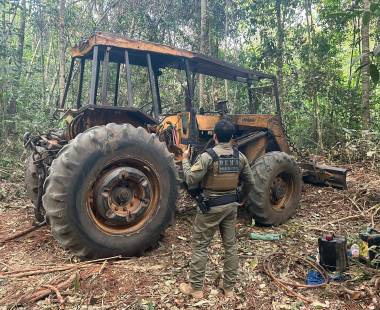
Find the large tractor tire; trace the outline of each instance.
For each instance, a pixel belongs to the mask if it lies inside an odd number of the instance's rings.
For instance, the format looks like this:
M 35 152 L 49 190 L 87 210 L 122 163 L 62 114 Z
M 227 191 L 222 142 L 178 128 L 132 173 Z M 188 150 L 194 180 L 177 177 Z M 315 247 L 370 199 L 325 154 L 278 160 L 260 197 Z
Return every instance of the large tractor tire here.
M 299 205 L 302 187 L 301 173 L 296 161 L 293 157 L 285 153 L 276 151 L 268 153 L 257 159 L 252 166 L 252 170 L 255 181 L 254 185 L 248 196 L 247 202 L 249 211 L 258 223 L 265 225 L 279 225 L 287 221 L 290 217 L 294 215 Z
M 177 175 L 172 155 L 168 151 L 164 143 L 141 127 L 136 128 L 129 124 L 119 125 L 111 123 L 104 126 L 94 127 L 80 134 L 61 150 L 58 156 L 53 162 L 44 185 L 45 191 L 43 203 L 53 236 L 58 240 L 65 249 L 69 249 L 77 256 L 85 258 L 107 257 L 116 255 L 133 256 L 140 255 L 148 248 L 154 245 L 173 219 L 177 194 Z
M 34 163 L 33 154 L 31 154 L 26 160 L 25 181 L 24 179 L 27 196 L 31 199 L 33 204 L 36 223 L 41 223 L 45 220 L 45 216 L 43 208 L 41 199 L 38 199 L 38 173 L 37 168 Z
M 24 181 L 27 195 L 30 200 L 31 198 L 31 200 L 34 205 L 37 201 L 38 197 L 38 175 L 36 166 L 34 165 L 33 158 L 33 154 L 30 154 L 26 160 L 25 165 L 25 177 Z

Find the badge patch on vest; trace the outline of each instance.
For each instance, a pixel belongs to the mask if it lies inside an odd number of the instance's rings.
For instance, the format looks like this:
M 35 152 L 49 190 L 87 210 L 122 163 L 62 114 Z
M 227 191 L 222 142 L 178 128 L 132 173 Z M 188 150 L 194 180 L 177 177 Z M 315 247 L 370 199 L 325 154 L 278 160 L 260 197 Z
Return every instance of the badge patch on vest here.
M 239 173 L 239 158 L 234 157 L 232 156 L 226 157 L 220 156 L 218 160 L 219 171 L 217 171 L 221 174 L 228 173 Z

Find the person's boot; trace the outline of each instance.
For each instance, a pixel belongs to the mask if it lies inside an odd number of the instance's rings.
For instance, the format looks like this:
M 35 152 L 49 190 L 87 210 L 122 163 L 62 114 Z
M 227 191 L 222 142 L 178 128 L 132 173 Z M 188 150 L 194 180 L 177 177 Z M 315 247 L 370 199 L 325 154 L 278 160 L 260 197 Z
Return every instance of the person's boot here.
M 197 299 L 201 299 L 203 298 L 203 294 L 202 290 L 196 290 L 190 285 L 192 284 L 185 283 L 181 283 L 179 287 L 180 291 L 184 294 L 190 296 L 191 296 Z
M 234 293 L 233 289 L 231 289 L 223 288 L 223 291 L 226 298 L 232 298 L 234 297 Z

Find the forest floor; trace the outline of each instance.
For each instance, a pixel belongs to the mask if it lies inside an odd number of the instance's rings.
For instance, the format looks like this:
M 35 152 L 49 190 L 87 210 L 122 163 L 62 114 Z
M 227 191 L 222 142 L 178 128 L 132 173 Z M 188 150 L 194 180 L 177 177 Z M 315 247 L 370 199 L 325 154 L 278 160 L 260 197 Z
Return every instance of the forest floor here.
M 316 258 L 318 251 L 318 238 L 324 230 L 346 235 L 349 243 L 358 241 L 358 233 L 370 225 L 372 220 L 379 227 L 379 215 L 371 217 L 380 201 L 380 177 L 363 163 L 347 167 L 352 170 L 349 174 L 347 191 L 305 185 L 301 205 L 297 214 L 285 224 L 278 227 L 258 227 L 241 217 L 237 226 L 240 266 L 239 282 L 236 288 L 236 299 L 226 300 L 216 285 L 222 268 L 222 245 L 218 234 L 211 245 L 205 285 L 205 298 L 199 301 L 182 295 L 177 286 L 186 278 L 191 254 L 191 223 L 195 215 L 194 203 L 184 195 L 179 199 L 176 224 L 169 228 L 157 247 L 148 252 L 143 257 L 127 259 L 112 259 L 95 262 L 80 263 L 68 252 L 63 250 L 54 239 L 46 226 L 27 235 L 0 245 L 0 309 L 16 307 L 20 304 L 29 309 L 247 309 L 380 309 L 379 282 L 374 281 L 380 272 L 352 262 L 347 273 L 349 279 L 342 282 L 333 281 L 321 288 L 294 290 L 313 303 L 311 303 L 289 296 L 264 273 L 264 259 L 274 253 L 281 252 L 292 254 L 276 264 L 279 277 L 297 277 L 304 281 L 308 268 L 294 262 L 294 256 Z M 32 206 L 26 197 L 22 183 L 0 181 L 0 240 L 29 227 L 33 218 Z M 278 241 L 254 241 L 249 238 L 249 232 L 281 233 L 284 237 Z

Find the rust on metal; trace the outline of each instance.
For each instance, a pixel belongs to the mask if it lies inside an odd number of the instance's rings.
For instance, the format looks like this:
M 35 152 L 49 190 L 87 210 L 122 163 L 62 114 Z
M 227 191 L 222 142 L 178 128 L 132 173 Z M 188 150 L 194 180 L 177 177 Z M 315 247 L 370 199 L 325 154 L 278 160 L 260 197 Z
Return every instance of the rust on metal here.
M 268 145 L 269 141 L 267 136 L 264 136 L 254 141 L 252 141 L 241 147 L 241 150 L 245 155 L 250 163 L 253 164 L 255 160 L 266 153 L 266 149 Z
M 271 204 L 273 209 L 280 211 L 285 208 L 285 207 L 294 194 L 294 183 L 292 177 L 291 177 L 285 173 L 282 173 L 275 177 L 270 187 L 270 191 L 269 195 Z
M 346 178 L 348 169 L 335 167 L 330 166 L 320 165 L 310 162 L 305 162 L 300 164 L 303 172 L 303 179 L 305 183 L 307 183 L 322 186 L 329 186 L 334 187 L 340 189 L 347 189 L 347 185 Z
M 114 34 L 103 32 L 96 32 L 87 40 L 82 42 L 73 48 L 71 54 L 73 58 L 91 58 L 95 47 L 98 46 L 99 50 L 102 55 L 106 52 L 106 47 L 116 47 L 110 54 L 110 62 L 125 62 L 125 55 L 124 51 L 128 50 L 129 56 L 129 63 L 147 66 L 146 58 L 141 56 L 148 53 L 151 54 L 152 62 L 158 62 L 161 67 L 171 67 L 184 70 L 186 66 L 193 72 L 209 75 L 236 81 L 247 82 L 248 80 L 269 79 L 274 79 L 273 75 L 263 73 L 258 71 L 246 69 L 224 61 L 216 59 L 194 52 L 170 46 L 146 41 L 130 39 L 126 37 Z M 183 59 L 188 60 L 188 64 L 183 63 Z
M 109 164 L 107 168 L 101 172 L 99 177 L 95 181 L 87 194 L 86 204 L 88 213 L 91 219 L 99 229 L 109 234 L 129 234 L 137 231 L 142 228 L 153 215 L 159 207 L 158 201 L 159 201 L 160 186 L 159 181 L 153 168 L 139 159 L 125 157 L 116 160 Z

